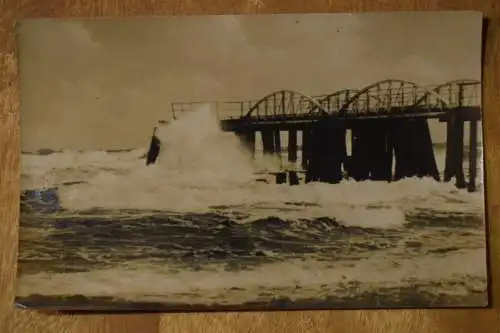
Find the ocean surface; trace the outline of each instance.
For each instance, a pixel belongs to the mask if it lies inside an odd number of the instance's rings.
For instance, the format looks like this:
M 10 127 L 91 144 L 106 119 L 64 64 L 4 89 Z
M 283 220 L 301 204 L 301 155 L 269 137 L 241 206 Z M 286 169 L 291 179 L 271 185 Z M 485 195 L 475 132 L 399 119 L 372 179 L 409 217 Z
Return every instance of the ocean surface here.
M 232 133 L 221 133 L 209 113 L 197 113 L 161 128 L 162 152 L 156 165 L 146 167 L 144 157 L 150 139 L 146 137 L 143 148 L 108 151 L 46 150 L 22 155 L 22 200 L 17 299 L 20 305 L 72 309 L 206 310 L 243 309 L 418 307 L 455 307 L 484 306 L 488 302 L 482 164 L 478 164 L 478 191 L 473 193 L 456 189 L 453 182 L 440 183 L 430 179 L 406 179 L 395 183 L 345 180 L 338 185 L 311 183 L 294 186 L 266 183 L 269 172 L 296 167 L 279 160 L 260 156 L 251 160 Z M 445 154 L 442 145 L 435 145 L 436 159 L 442 172 Z

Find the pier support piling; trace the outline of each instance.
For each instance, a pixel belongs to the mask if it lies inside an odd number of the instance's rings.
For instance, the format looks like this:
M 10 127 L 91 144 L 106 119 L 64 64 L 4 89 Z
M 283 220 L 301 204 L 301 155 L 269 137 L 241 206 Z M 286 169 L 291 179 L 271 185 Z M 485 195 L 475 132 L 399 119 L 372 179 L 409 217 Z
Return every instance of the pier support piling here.
M 445 172 L 444 179 L 447 183 L 451 178 L 455 177 L 457 188 L 466 188 L 465 177 L 463 167 L 464 139 L 464 122 L 458 118 L 456 114 L 449 114 L 447 121 L 447 134 L 446 153 Z
M 433 144 L 428 121 L 424 119 L 412 120 L 412 136 L 414 139 L 412 143 L 414 146 L 416 163 L 417 169 L 415 174 L 419 177 L 431 177 L 438 181 L 440 180 L 440 176 L 435 157 Z
M 364 124 L 353 124 L 351 131 L 351 141 L 352 139 L 351 148 L 351 155 L 347 167 L 349 177 L 350 177 L 358 181 L 364 180 L 368 178 L 368 171 L 366 158 L 367 152 L 367 147 L 365 136 Z
M 392 177 L 392 143 L 388 134 L 388 126 L 387 121 L 375 120 L 365 120 L 353 126 L 352 131 L 352 153 L 348 165 L 348 175 L 358 181 L 368 179 L 377 180 L 390 181 Z
M 477 139 L 478 122 L 475 120 L 470 121 L 469 144 L 469 173 L 468 192 L 474 192 L 476 189 L 477 165 L 477 143 L 478 137 Z
M 296 171 L 290 171 L 288 172 L 289 184 L 292 185 L 299 185 L 299 178 Z
M 285 172 L 279 172 L 275 174 L 276 182 L 276 184 L 285 184 L 287 181 L 287 173 Z
M 288 133 L 288 161 L 294 164 L 297 160 L 297 130 L 295 129 L 290 129 Z
M 281 134 L 280 130 L 275 130 L 274 133 L 274 147 L 275 153 L 280 159 L 281 157 Z
M 387 121 L 376 120 L 372 120 L 370 125 L 370 136 L 369 141 L 370 145 L 368 154 L 370 177 L 371 180 L 384 181 L 392 181 L 392 175 L 393 148 L 391 139 L 388 134 L 389 125 Z
M 449 182 L 454 175 L 454 160 L 457 158 L 454 156 L 456 151 L 454 139 L 455 135 L 455 117 L 451 115 L 446 122 L 446 155 L 445 160 L 444 181 Z
M 262 137 L 263 149 L 264 154 L 274 154 L 275 150 L 274 132 L 270 131 L 262 131 L 261 133 Z
M 398 180 L 408 177 L 431 177 L 436 180 L 440 180 L 439 172 L 435 158 L 432 140 L 428 123 L 426 119 L 402 119 L 394 121 L 394 125 L 391 130 L 392 140 L 394 143 L 396 162 L 394 180 Z
M 244 147 L 244 148 L 248 150 L 253 158 L 254 158 L 255 154 L 255 131 L 251 130 L 247 130 L 247 131 L 238 132 L 236 133 Z
M 459 188 L 465 188 L 466 186 L 464 171 L 463 167 L 464 153 L 464 122 L 460 120 L 456 122 L 457 129 L 456 136 L 456 151 L 457 149 L 455 165 L 456 171 L 456 186 Z
M 308 169 L 309 161 L 311 153 L 312 142 L 312 132 L 310 127 L 306 126 L 302 131 L 302 152 L 301 161 L 302 169 L 306 170 Z
M 346 135 L 346 130 L 344 125 L 340 123 L 327 120 L 317 122 L 313 128 L 312 137 L 312 143 L 311 158 L 307 169 L 308 181 L 317 181 L 331 183 L 338 183 L 343 178 L 342 171 L 342 164 L 345 159 L 346 151 L 345 143 Z

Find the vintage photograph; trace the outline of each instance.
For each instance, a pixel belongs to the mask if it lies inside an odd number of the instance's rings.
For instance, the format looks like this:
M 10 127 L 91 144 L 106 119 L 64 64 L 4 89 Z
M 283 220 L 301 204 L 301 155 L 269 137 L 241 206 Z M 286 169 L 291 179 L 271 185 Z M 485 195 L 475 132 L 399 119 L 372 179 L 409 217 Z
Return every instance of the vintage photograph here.
M 73 19 L 29 19 L 18 24 L 21 148 L 20 231 L 16 303 L 18 307 L 69 310 L 99 310 L 196 311 L 379 308 L 485 307 L 489 305 L 481 92 L 482 14 L 478 12 L 445 11 L 341 14 L 209 15 L 139 18 Z

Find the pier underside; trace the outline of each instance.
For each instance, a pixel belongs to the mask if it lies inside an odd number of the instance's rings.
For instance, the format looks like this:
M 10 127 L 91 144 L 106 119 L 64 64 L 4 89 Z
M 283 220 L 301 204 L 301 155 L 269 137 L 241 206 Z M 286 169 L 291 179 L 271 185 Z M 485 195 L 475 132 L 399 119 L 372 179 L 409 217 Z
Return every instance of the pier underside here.
M 299 169 L 305 172 L 305 182 L 315 182 L 338 183 L 345 177 L 357 180 L 394 181 L 410 177 L 430 177 L 441 182 L 440 170 L 437 165 L 428 119 L 422 118 L 381 118 L 365 119 L 355 122 L 333 121 L 327 118 L 313 123 L 304 124 L 299 128 L 286 129 L 288 136 L 288 162 L 294 163 L 298 161 L 298 151 L 301 150 L 302 156 Z M 468 187 L 469 191 L 475 191 L 477 148 L 477 120 L 469 120 L 471 124 L 470 141 L 470 169 L 468 183 L 465 179 L 463 167 L 464 147 L 464 120 L 457 117 L 442 118 L 447 123 L 446 166 L 444 173 L 444 181 L 449 181 L 454 177 L 458 188 Z M 281 140 L 280 131 L 274 128 L 260 130 L 264 154 L 281 154 Z M 245 146 L 255 152 L 255 130 L 237 133 Z M 351 154 L 347 153 L 347 130 L 351 131 L 350 140 Z M 297 132 L 302 133 L 302 145 L 298 147 Z M 284 183 L 283 176 L 286 170 L 282 170 L 278 183 Z

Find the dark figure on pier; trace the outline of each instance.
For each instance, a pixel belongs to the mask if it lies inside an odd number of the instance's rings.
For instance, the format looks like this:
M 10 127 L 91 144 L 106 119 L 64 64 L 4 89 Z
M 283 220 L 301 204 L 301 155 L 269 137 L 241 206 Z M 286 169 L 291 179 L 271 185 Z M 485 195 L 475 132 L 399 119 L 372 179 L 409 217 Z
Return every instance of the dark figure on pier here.
M 157 132 L 158 128 L 156 127 L 155 127 L 151 140 L 149 150 L 147 154 L 146 161 L 146 165 L 154 164 L 156 161 L 160 152 L 161 142 L 157 136 Z

